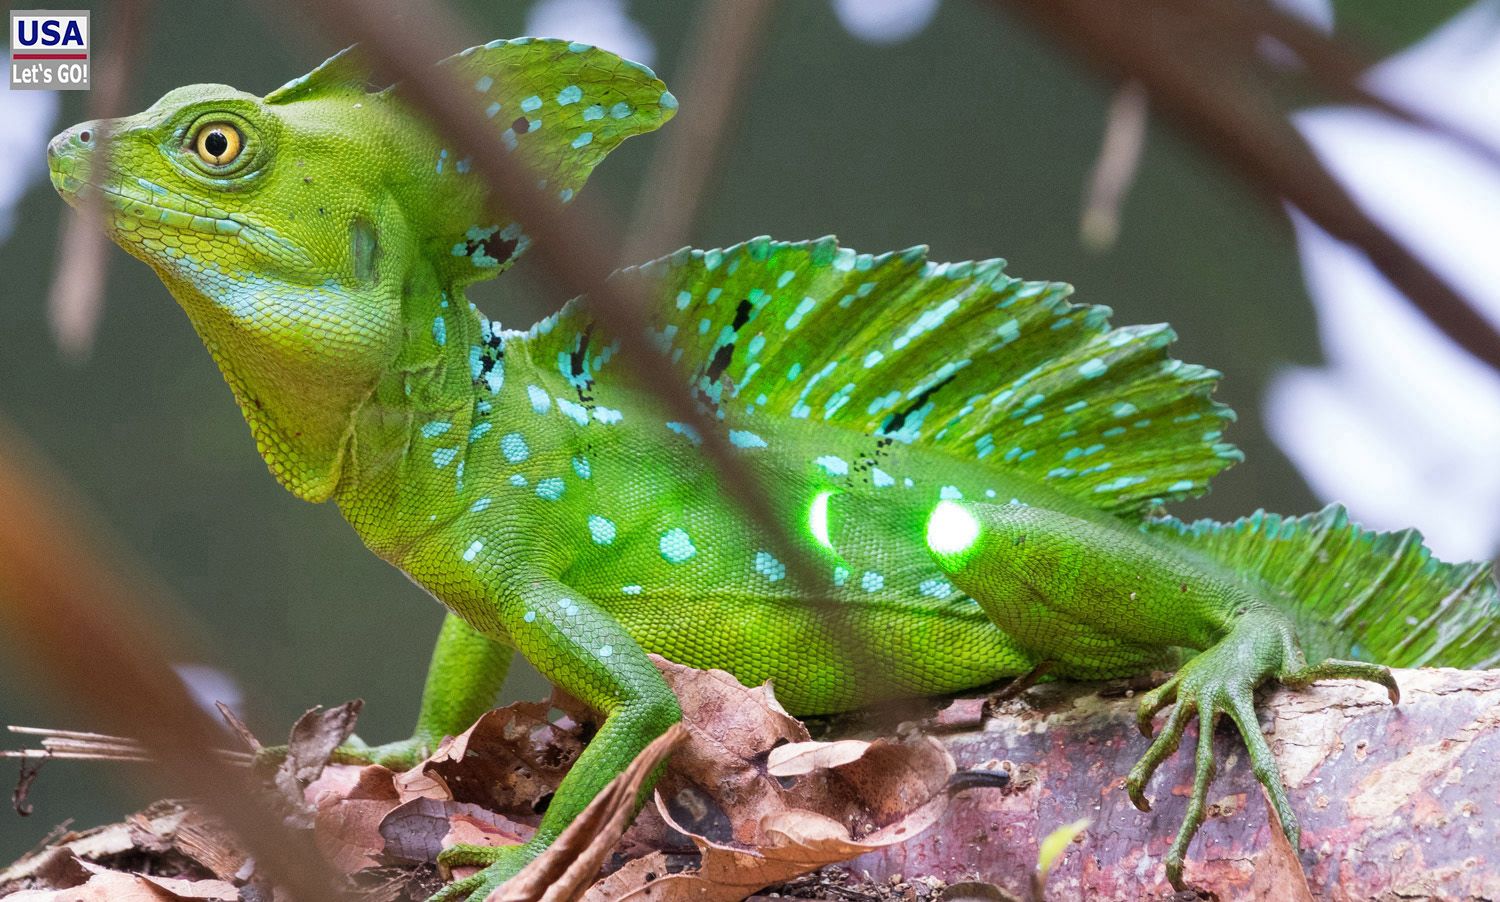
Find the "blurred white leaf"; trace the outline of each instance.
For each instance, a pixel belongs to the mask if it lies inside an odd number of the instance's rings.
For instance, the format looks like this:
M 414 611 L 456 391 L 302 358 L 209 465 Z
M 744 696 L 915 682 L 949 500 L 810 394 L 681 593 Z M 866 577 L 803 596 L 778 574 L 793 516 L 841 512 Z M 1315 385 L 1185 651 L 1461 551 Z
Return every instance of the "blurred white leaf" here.
M 6 85 L 0 85 L 0 136 L 0 244 L 5 241 L 13 226 L 14 209 L 30 186 L 46 175 L 46 144 L 55 129 L 59 106 L 58 92 L 49 91 L 18 91 L 9 89 Z M 9 53 L 0 53 L 6 73 L 10 68 Z
M 654 62 L 655 44 L 640 24 L 629 17 L 624 0 L 540 0 L 530 9 L 526 24 L 526 33 L 531 36 L 563 38 L 593 45 L 649 66 Z
M 173 668 L 188 690 L 197 705 L 211 716 L 216 721 L 220 720 L 216 702 L 237 711 L 243 710 L 244 694 L 234 679 L 222 670 L 203 664 L 177 663 Z
M 833 9 L 840 22 L 854 37 L 872 44 L 892 44 L 906 41 L 921 32 L 932 20 L 939 6 L 939 0 L 833 0 Z
M 1322 499 L 1343 501 L 1363 524 L 1385 530 L 1418 525 L 1441 558 L 1462 560 L 1492 557 L 1500 546 L 1500 375 L 1457 348 L 1390 286 L 1366 258 L 1293 213 L 1308 289 L 1316 304 L 1328 367 L 1286 371 L 1271 384 L 1265 406 L 1269 431 Z M 1300 113 L 1295 122 L 1325 163 L 1372 216 L 1456 286 L 1493 321 L 1500 325 L 1500 174 L 1492 165 L 1433 133 L 1368 110 L 1332 106 Z M 1500 6 L 1482 2 L 1466 10 L 1424 40 L 1371 70 L 1369 87 L 1500 144 Z

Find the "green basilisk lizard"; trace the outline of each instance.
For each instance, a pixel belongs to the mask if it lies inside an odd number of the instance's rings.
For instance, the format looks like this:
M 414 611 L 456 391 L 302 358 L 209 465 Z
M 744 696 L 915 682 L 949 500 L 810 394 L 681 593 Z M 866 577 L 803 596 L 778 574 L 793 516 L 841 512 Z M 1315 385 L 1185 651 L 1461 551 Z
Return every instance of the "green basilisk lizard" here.
M 1259 513 L 1234 523 L 1183 523 L 1160 513 L 1161 503 L 1196 495 L 1240 453 L 1220 437 L 1231 411 L 1209 399 L 1219 374 L 1166 356 L 1174 335 L 1165 325 L 1110 328 L 1106 307 L 1072 305 L 1068 285 L 1012 279 L 999 261 L 937 264 L 923 248 L 871 257 L 823 240 L 790 244 L 759 238 L 725 250 L 685 250 L 615 276 L 649 280 L 660 301 L 650 333 L 725 430 L 743 465 L 775 488 L 774 507 L 822 570 L 818 584 L 797 584 L 770 539 L 726 501 L 689 425 L 668 420 L 651 396 L 623 377 L 614 342 L 576 301 L 524 332 L 504 330 L 465 300 L 464 286 L 504 271 L 527 247 L 528 236 L 405 101 L 400 86 L 372 93 L 357 57 L 346 52 L 262 98 L 216 84 L 177 88 L 141 114 L 67 129 L 49 147 L 53 184 L 70 204 L 97 193 L 111 238 L 159 273 L 219 365 L 275 478 L 303 500 L 335 501 L 368 546 L 448 606 L 413 738 L 347 754 L 401 767 L 490 708 L 514 650 L 605 719 L 555 795 L 534 839 L 519 847 L 453 847 L 441 862 L 483 866 L 434 898 L 480 900 L 537 854 L 681 710 L 647 653 L 773 685 L 792 713 L 835 713 L 890 697 L 957 692 L 1052 663 L 1054 675 L 1091 680 L 1176 667 L 1176 676 L 1141 700 L 1141 725 L 1175 702 L 1164 727 L 1126 781 L 1135 802 L 1192 719 L 1234 721 L 1287 836 L 1297 844 L 1297 823 L 1255 716 L 1251 690 L 1268 679 L 1292 686 L 1343 676 L 1398 688 L 1385 665 L 1489 665 L 1500 656 L 1496 588 L 1486 566 L 1439 564 L 1412 533 L 1370 534 L 1335 507 L 1296 519 Z M 678 104 L 648 69 L 583 44 L 522 38 L 475 47 L 441 65 L 562 203 L 615 145 L 667 122 Z M 1214 767 L 1208 728 L 1200 731 L 1191 803 L 1165 864 L 1177 886 Z M 107 161 L 94 156 L 101 125 L 111 137 Z

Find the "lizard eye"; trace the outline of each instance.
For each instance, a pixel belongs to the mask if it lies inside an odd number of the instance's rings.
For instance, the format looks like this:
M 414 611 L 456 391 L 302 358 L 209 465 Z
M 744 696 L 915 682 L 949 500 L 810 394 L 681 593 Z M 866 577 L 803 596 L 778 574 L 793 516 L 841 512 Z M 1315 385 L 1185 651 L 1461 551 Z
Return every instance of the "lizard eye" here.
M 213 122 L 202 126 L 197 132 L 193 140 L 193 146 L 199 158 L 210 165 L 221 166 L 234 161 L 240 154 L 243 144 L 240 132 L 234 125 L 226 122 Z

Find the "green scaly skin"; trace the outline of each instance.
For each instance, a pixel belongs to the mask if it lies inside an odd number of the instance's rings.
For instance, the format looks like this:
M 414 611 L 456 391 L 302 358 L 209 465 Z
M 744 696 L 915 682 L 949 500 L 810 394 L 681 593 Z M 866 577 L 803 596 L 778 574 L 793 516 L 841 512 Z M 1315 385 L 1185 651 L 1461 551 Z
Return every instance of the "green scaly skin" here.
M 725 424 L 746 465 L 776 490 L 774 505 L 827 574 L 818 585 L 794 585 L 770 542 L 724 499 L 689 427 L 667 422 L 652 399 L 620 378 L 612 344 L 575 306 L 526 333 L 501 331 L 464 300 L 464 286 L 505 269 L 528 241 L 467 170 L 404 104 L 400 87 L 371 94 L 356 56 L 346 53 L 262 99 L 217 84 L 179 88 L 139 115 L 69 128 L 50 147 L 53 184 L 70 203 L 102 191 L 110 237 L 159 273 L 220 366 L 274 475 L 299 498 L 335 501 L 368 546 L 448 606 L 413 738 L 381 747 L 352 743 L 343 757 L 407 766 L 490 707 L 514 651 L 605 717 L 600 731 L 560 786 L 532 842 L 513 848 L 454 847 L 441 863 L 484 867 L 433 898 L 480 900 L 537 855 L 681 710 L 646 653 L 729 671 L 749 685 L 771 679 L 788 710 L 804 714 L 841 711 L 891 697 L 957 692 L 1053 662 L 1056 675 L 1089 679 L 1134 674 L 1194 657 L 1141 704 L 1143 731 L 1159 707 L 1177 705 L 1127 784 L 1135 802 L 1192 717 L 1233 719 L 1291 840 L 1298 828 L 1253 711 L 1252 689 L 1269 678 L 1294 686 L 1322 677 L 1368 678 L 1397 691 L 1385 667 L 1333 660 L 1307 665 L 1292 626 L 1302 566 L 1280 576 L 1235 564 L 1228 539 L 1257 540 L 1258 519 L 1231 536 L 1148 517 L 1159 502 L 1198 493 L 1238 452 L 1217 440 L 1228 411 L 1206 399 L 1216 374 L 1165 358 L 1171 331 L 1152 326 L 1108 331 L 1103 308 L 1073 308 L 1063 286 L 1005 278 L 998 263 L 933 265 L 921 250 L 871 259 L 823 242 L 682 253 L 624 277 L 659 276 L 663 312 L 656 335 Z M 667 120 L 677 104 L 648 70 L 583 45 L 521 39 L 469 50 L 443 64 L 565 203 L 608 149 Z M 1202 811 L 1214 760 L 1204 728 L 1190 810 L 1166 861 L 1174 885 Z M 243 148 L 201 143 L 213 128 L 233 130 Z M 93 157 L 101 125 L 113 138 L 107 167 Z M 1297 528 L 1348 530 L 1336 517 Z

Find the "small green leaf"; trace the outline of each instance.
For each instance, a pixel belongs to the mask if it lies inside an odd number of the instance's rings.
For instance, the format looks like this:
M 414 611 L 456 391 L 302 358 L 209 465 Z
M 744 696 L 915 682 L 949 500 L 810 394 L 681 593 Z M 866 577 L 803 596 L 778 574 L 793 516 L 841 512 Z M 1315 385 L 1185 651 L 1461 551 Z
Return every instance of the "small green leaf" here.
M 1040 888 L 1045 884 L 1052 865 L 1068 846 L 1090 825 L 1091 821 L 1086 818 L 1069 823 L 1054 830 L 1040 843 L 1036 874 L 1033 883 L 1037 899 L 1041 897 Z

